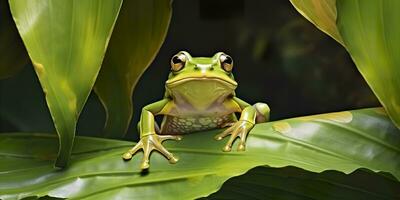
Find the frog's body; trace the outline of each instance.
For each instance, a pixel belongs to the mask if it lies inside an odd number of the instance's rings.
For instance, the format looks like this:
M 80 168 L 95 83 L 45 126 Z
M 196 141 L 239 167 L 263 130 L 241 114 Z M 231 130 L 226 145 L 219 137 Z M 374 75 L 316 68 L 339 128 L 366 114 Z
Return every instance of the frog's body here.
M 262 122 L 268 120 L 269 114 L 269 108 L 266 104 L 258 103 L 252 106 L 241 100 L 235 96 L 235 91 L 237 84 L 232 74 L 233 60 L 227 55 L 220 52 L 209 58 L 202 57 L 192 58 L 189 53 L 182 51 L 173 57 L 171 61 L 171 72 L 165 85 L 166 91 L 163 99 L 159 101 L 144 107 L 142 111 L 141 119 L 138 125 L 138 129 L 140 133 L 141 139 L 138 144 L 123 156 L 125 160 L 129 160 L 141 147 L 144 151 L 144 156 L 142 162 L 142 169 L 148 168 L 150 152 L 154 149 L 159 151 L 170 160 L 172 164 L 178 160 L 162 146 L 161 142 L 167 139 L 180 139 L 179 135 L 193 132 L 226 127 L 230 127 L 215 138 L 219 140 L 228 135 L 232 135 L 223 151 L 230 151 L 233 143 L 237 136 L 241 138 L 238 150 L 244 150 L 246 137 L 248 133 L 256 122 Z M 154 120 L 154 115 L 165 115 L 159 129 Z M 235 113 L 241 113 L 241 118 L 237 120 Z
M 162 123 L 161 127 L 160 134 L 185 134 L 200 131 L 208 130 L 218 128 L 223 128 L 237 121 L 235 114 L 228 114 L 226 115 L 213 117 L 211 116 L 204 117 L 200 116 L 187 117 L 165 116 Z

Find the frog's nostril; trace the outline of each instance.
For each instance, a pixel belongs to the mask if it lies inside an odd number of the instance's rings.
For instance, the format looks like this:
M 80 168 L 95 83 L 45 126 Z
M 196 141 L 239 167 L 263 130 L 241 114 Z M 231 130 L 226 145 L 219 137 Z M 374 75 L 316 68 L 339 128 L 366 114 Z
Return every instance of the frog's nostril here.
M 196 65 L 194 68 L 195 70 L 199 70 L 200 68 Z

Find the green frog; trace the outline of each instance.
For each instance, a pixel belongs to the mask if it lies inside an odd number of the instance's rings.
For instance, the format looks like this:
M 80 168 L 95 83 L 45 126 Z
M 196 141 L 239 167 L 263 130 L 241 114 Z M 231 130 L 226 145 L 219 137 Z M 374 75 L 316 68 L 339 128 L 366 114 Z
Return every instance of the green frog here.
M 140 134 L 140 141 L 131 149 L 123 155 L 123 160 L 130 160 L 134 154 L 143 149 L 143 157 L 141 163 L 141 169 L 148 169 L 150 165 L 149 160 L 151 151 L 156 150 L 165 156 L 170 163 L 175 163 L 179 160 L 163 146 L 162 142 L 169 139 L 177 140 L 181 140 L 183 134 L 219 128 L 227 128 L 221 133 L 215 136 L 215 140 L 221 140 L 227 136 L 231 136 L 222 150 L 226 152 L 230 152 L 234 143 L 238 137 L 237 151 L 244 151 L 246 146 L 246 137 L 255 124 L 268 121 L 270 110 L 267 104 L 263 103 L 258 103 L 251 105 L 235 96 L 235 91 L 237 84 L 232 73 L 233 65 L 233 59 L 228 55 L 222 52 L 217 53 L 211 57 L 193 57 L 187 52 L 181 51 L 173 56 L 170 62 L 171 68 L 168 78 L 165 84 L 165 91 L 164 98 L 156 102 L 143 107 L 140 120 L 138 124 L 138 130 Z M 157 115 L 164 115 L 161 126 L 156 123 L 154 117 Z M 238 120 L 235 113 L 240 113 L 240 117 Z

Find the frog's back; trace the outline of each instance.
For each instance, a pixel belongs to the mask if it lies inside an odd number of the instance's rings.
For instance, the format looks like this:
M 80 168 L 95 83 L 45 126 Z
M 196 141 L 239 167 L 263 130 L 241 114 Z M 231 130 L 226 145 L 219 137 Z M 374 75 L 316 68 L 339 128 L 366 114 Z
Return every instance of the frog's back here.
M 221 116 L 214 116 L 184 117 L 174 116 L 168 115 L 164 117 L 161 127 L 160 134 L 184 134 L 193 132 L 209 130 L 217 128 L 222 128 L 233 122 L 237 121 L 236 116 L 232 113 Z

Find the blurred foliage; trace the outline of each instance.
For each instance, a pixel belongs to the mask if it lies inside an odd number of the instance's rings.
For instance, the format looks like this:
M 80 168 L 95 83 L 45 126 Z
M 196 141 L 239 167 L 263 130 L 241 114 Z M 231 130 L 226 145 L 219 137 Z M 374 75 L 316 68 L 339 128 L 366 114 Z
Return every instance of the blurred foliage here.
M 232 56 L 235 61 L 234 73 L 239 85 L 237 92 L 238 96 L 251 103 L 262 101 L 270 105 L 272 112 L 272 120 L 304 115 L 375 106 L 379 105 L 377 100 L 357 70 L 343 47 L 328 36 L 318 30 L 298 13 L 288 1 L 272 0 L 265 1 L 257 0 L 244 0 L 244 6 L 237 8 L 234 3 L 224 4 L 213 9 L 234 10 L 238 15 L 229 14 L 225 16 L 223 11 L 220 15 L 214 13 L 209 18 L 209 9 L 201 9 L 201 5 L 208 1 L 190 1 L 176 0 L 173 4 L 174 12 L 166 39 L 155 60 L 143 75 L 136 87 L 133 95 L 134 103 L 134 115 L 127 137 L 136 137 L 136 124 L 140 115 L 140 108 L 163 97 L 164 86 L 169 70 L 169 60 L 178 50 L 186 50 L 195 56 L 207 56 L 212 55 L 217 51 L 224 51 Z M 29 90 L 41 94 L 40 89 L 37 85 L 23 84 L 30 75 L 34 79 L 34 73 L 30 70 L 26 70 L 21 74 L 16 76 L 9 80 L 0 81 L 0 107 L 9 110 L 17 110 L 21 107 L 42 108 L 45 103 L 43 100 L 31 101 L 25 97 L 6 98 L 7 93 L 25 93 Z M 84 109 L 78 123 L 78 134 L 92 135 L 99 132 L 103 127 L 104 119 L 104 112 L 96 98 L 89 98 L 87 105 Z M 52 128 L 48 113 L 39 114 L 27 112 L 13 119 L 5 119 L 8 124 L 14 124 L 7 129 L 13 131 L 27 130 L 49 132 Z M 22 120 L 24 124 L 22 130 L 18 125 Z M 28 98 L 38 98 L 33 95 Z M 21 81 L 20 85 L 16 79 Z M 39 118 L 42 122 L 38 124 Z M 1 114 L 4 109 L 0 109 Z
M 0 79 L 7 78 L 15 74 L 21 70 L 25 65 L 29 63 L 29 58 L 25 48 L 12 17 L 9 7 L 9 4 L 7 0 L 1 0 L 0 3 L 0 65 Z
M 238 11 L 234 3 L 227 3 L 212 10 L 234 10 L 238 15 L 219 16 L 214 13 L 210 14 L 210 9 L 198 9 L 205 1 L 194 2 L 174 1 L 174 14 L 171 21 L 170 29 L 165 42 L 152 66 L 144 73 L 134 93 L 134 107 L 138 108 L 162 98 L 165 82 L 169 68 L 169 58 L 179 50 L 187 50 L 194 56 L 208 56 L 217 51 L 224 51 L 232 56 L 235 62 L 234 71 L 235 77 L 239 84 L 236 95 L 251 103 L 262 101 L 268 103 L 271 108 L 271 116 L 272 120 L 311 114 L 375 106 L 380 104 L 358 71 L 344 48 L 334 40 L 317 29 L 299 14 L 288 1 L 272 0 L 265 1 L 255 0 L 245 0 L 242 12 Z M 139 109 L 134 116 L 135 123 L 139 118 Z M 132 124 L 130 132 L 136 132 L 135 128 Z M 202 17 L 211 15 L 216 17 Z

